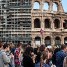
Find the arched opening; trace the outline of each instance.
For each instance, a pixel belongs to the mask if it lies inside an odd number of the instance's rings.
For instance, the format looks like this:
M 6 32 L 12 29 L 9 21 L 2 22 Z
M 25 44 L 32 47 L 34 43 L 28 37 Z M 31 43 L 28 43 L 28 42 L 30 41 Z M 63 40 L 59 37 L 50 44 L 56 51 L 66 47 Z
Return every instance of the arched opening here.
M 51 39 L 48 35 L 45 39 L 45 45 L 47 46 L 51 45 Z
M 53 11 L 58 11 L 58 4 L 57 3 L 53 3 Z
M 49 19 L 45 19 L 45 25 L 44 23 L 45 27 L 46 28 L 51 28 L 51 23 Z
M 34 28 L 40 28 L 41 27 L 40 24 L 40 18 L 39 20 L 38 18 L 34 20 Z
M 33 10 L 34 9 L 40 9 L 40 5 L 39 2 L 34 2 Z
M 49 3 L 47 2 L 45 2 L 43 8 L 43 10 L 48 10 L 49 8 Z
M 54 25 L 55 29 L 60 28 L 60 21 L 57 19 L 54 20 Z
M 35 37 L 35 44 L 40 46 L 41 42 L 41 38 L 39 37 Z
M 64 44 L 67 45 L 67 37 L 65 37 L 64 40 Z
M 64 20 L 63 26 L 65 30 L 66 28 L 67 30 L 67 20 Z
M 55 45 L 61 45 L 61 41 L 60 37 L 56 37 L 55 40 Z

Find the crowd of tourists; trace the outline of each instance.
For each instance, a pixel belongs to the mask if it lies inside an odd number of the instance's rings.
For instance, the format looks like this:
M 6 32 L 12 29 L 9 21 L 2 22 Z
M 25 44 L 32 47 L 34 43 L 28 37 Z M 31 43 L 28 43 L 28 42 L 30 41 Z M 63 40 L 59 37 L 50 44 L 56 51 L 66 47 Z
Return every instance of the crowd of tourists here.
M 28 43 L 27 46 L 23 47 L 22 43 L 19 42 L 16 46 L 12 43 L 6 43 L 4 44 L 1 40 L 0 42 L 0 67 L 67 67 L 67 45 L 61 45 L 61 47 L 52 47 L 54 46 L 50 47 L 45 47 L 45 45 L 38 46 L 35 48 L 31 47 L 30 43 L 29 45 Z

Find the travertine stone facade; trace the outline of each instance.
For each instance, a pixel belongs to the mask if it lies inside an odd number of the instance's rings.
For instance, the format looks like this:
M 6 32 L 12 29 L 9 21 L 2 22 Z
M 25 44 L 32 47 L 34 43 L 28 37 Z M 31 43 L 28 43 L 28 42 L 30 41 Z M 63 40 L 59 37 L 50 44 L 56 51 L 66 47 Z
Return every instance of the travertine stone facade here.
M 60 0 L 32 0 L 32 6 L 33 4 L 31 12 L 32 22 L 32 33 L 31 31 L 32 35 L 33 40 L 32 38 L 32 44 L 36 45 L 35 46 L 39 43 L 36 41 L 40 41 L 40 44 L 45 44 L 46 46 L 49 45 L 60 45 L 65 43 L 66 44 L 67 44 L 67 22 L 64 20 L 67 20 L 67 14 L 65 13 L 64 12 L 62 4 Z M 45 10 L 43 9 L 44 3 L 47 3 L 49 7 L 48 10 Z M 53 8 L 54 2 L 57 6 L 57 11 L 54 11 Z M 34 9 L 36 8 L 33 7 L 37 4 L 35 3 L 39 3 L 39 8 Z M 36 24 L 38 26 L 39 25 L 38 22 L 40 23 L 40 27 L 36 27 Z M 43 31 L 42 35 L 41 33 L 41 28 Z M 66 23 L 64 26 L 64 22 L 66 22 Z M 66 28 L 63 27 L 65 27 L 66 25 Z
M 40 45 L 43 44 L 47 46 L 50 45 L 56 45 L 67 44 L 67 13 L 64 12 L 63 7 L 61 1 L 62 0 L 0 0 L 0 39 L 1 39 L 5 42 L 12 42 L 17 43 L 19 41 L 23 43 L 24 44 L 31 43 L 34 48 L 36 45 Z

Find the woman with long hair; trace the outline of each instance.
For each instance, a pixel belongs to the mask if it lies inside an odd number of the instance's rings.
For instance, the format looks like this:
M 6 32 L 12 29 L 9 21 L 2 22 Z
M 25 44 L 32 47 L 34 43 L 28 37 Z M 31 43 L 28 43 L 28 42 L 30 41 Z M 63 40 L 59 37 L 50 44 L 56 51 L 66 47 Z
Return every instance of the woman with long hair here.
M 23 67 L 34 67 L 35 60 L 34 56 L 33 49 L 32 47 L 27 47 L 23 55 Z
M 67 56 L 64 58 L 63 67 L 67 67 Z

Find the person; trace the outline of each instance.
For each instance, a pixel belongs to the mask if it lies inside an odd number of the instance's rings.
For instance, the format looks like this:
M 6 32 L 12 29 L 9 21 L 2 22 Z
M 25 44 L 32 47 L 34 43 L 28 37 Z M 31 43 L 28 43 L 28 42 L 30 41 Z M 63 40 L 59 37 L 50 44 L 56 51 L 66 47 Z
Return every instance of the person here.
M 14 54 L 14 59 L 15 67 L 21 67 L 21 61 L 22 63 L 21 54 L 22 43 L 18 43 L 17 45 L 17 49 L 16 47 Z
M 10 44 L 10 50 L 13 55 L 14 55 L 15 50 L 15 46 L 12 42 L 8 44 Z
M 0 51 L 1 51 L 3 47 L 3 44 L 0 40 Z
M 64 58 L 63 67 L 67 67 L 67 56 Z
M 10 60 L 10 62 L 9 67 L 15 67 L 14 61 L 14 53 L 15 49 L 14 44 L 10 42 L 9 44 L 10 50 L 9 55 L 12 55 L 13 56 Z
M 56 64 L 56 54 L 59 50 L 60 52 L 60 48 L 56 48 L 54 51 L 52 58 L 52 62 L 55 66 Z
M 27 47 L 23 55 L 23 67 L 36 67 L 34 66 L 35 60 L 34 53 L 33 52 L 33 48 L 31 47 Z
M 41 56 L 41 52 L 38 52 L 36 57 L 35 60 L 35 67 L 40 67 Z
M 49 53 L 45 51 L 44 53 L 43 51 L 43 67 L 51 67 L 51 65 L 49 63 Z
M 36 59 L 35 67 L 51 67 L 50 60 L 52 57 L 52 51 L 48 50 L 47 52 L 45 49 L 42 53 L 40 52 L 37 54 Z
M 63 67 L 63 61 L 66 56 L 67 48 L 67 46 L 66 45 L 62 45 L 61 48 L 61 50 L 56 53 L 56 66 L 59 67 Z
M 48 48 L 48 57 L 47 62 L 50 67 L 56 67 L 52 62 L 53 50 L 52 48 Z
M 45 45 L 41 45 L 39 49 L 40 52 L 43 52 L 45 49 Z
M 4 44 L 3 47 L 3 48 L 0 52 L 0 67 L 9 67 L 10 59 L 12 56 L 9 57 L 6 52 L 9 51 L 9 45 L 8 44 Z

